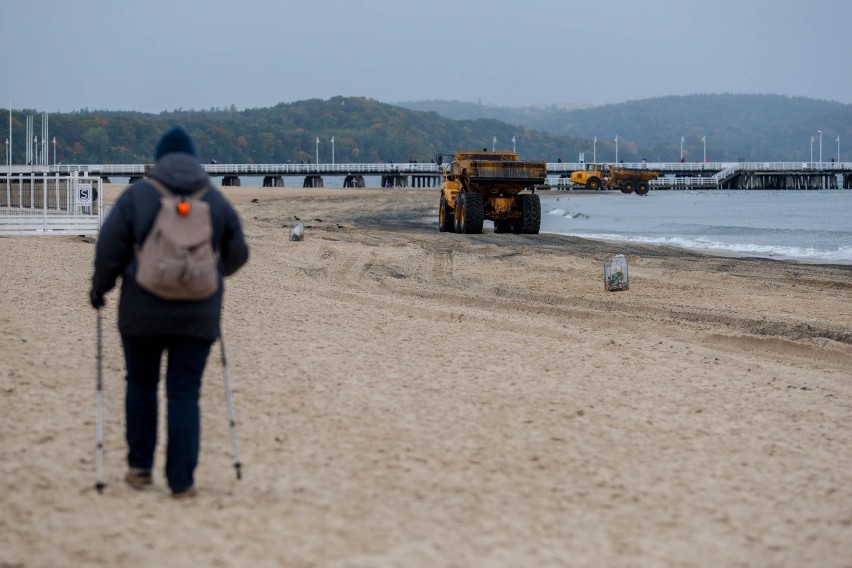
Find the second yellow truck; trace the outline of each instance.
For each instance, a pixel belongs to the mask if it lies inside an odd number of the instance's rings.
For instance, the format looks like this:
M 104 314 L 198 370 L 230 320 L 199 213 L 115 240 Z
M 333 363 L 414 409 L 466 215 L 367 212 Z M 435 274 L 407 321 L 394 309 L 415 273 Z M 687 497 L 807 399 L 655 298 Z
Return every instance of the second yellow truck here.
M 659 176 L 658 172 L 650 170 L 619 167 L 612 165 L 591 163 L 586 165 L 584 170 L 578 170 L 571 173 L 569 180 L 573 183 L 594 191 L 601 189 L 618 189 L 625 193 L 635 192 L 638 196 L 647 194 L 650 188 L 649 182 Z

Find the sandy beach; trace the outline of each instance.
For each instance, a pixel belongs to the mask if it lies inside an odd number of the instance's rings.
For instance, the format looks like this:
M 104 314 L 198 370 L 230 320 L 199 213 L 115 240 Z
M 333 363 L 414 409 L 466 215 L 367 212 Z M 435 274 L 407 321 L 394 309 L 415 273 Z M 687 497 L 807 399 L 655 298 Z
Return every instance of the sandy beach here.
M 244 477 L 236 481 L 218 346 L 210 357 L 202 394 L 202 445 L 195 500 L 171 500 L 162 476 L 164 450 L 161 435 L 153 488 L 139 493 L 124 484 L 123 361 L 116 321 L 117 290 L 109 293 L 104 316 L 105 492 L 96 494 L 96 315 L 86 300 L 95 245 L 80 237 L 0 237 L 0 567 L 117 566 L 457 567 L 586 566 L 852 566 L 852 267 L 708 256 L 674 249 L 547 235 L 455 235 L 436 231 L 438 189 L 354 190 L 225 187 L 241 216 L 253 257 L 227 284 L 223 322 Z M 630 290 L 616 293 L 604 291 L 602 260 L 622 252 L 630 262 Z M 288 241 L 289 229 L 300 221 L 306 226 L 304 242 Z M 110 185 L 106 200 L 113 201 L 123 187 Z

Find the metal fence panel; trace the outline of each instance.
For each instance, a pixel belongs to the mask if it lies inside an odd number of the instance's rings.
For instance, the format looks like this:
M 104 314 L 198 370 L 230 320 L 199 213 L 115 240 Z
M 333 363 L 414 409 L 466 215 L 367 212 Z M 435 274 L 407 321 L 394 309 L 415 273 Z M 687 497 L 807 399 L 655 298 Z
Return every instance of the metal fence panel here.
M 61 235 L 65 234 L 84 235 L 97 235 L 104 216 L 103 196 L 103 183 L 101 178 L 73 174 L 69 177 L 63 177 L 56 174 L 34 174 L 27 175 L 7 175 L 0 178 L 0 235 Z

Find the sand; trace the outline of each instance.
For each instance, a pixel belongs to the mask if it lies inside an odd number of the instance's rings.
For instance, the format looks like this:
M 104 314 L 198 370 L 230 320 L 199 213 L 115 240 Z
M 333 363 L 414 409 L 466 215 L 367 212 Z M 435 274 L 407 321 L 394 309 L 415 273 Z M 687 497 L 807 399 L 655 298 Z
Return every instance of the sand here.
M 124 484 L 123 363 L 116 323 L 117 292 L 109 293 L 104 316 L 105 492 L 96 494 L 95 313 L 86 302 L 94 245 L 78 237 L 13 237 L 0 239 L 0 566 L 294 566 L 372 567 L 377 566 L 851 566 L 852 550 L 852 268 L 707 256 L 673 249 L 598 242 L 551 235 L 443 235 L 436 230 L 437 190 L 321 190 L 225 188 L 243 221 L 252 256 L 247 266 L 227 282 L 224 327 L 244 476 L 235 480 L 219 351 L 211 354 L 202 394 L 203 437 L 195 500 L 171 500 L 162 477 L 163 447 L 159 444 L 154 488 L 139 493 Z M 630 290 L 616 293 L 604 291 L 602 261 L 617 252 L 629 257 Z M 297 216 L 306 225 L 304 242 L 287 240 Z M 106 196 L 112 201 L 121 188 L 109 185 Z

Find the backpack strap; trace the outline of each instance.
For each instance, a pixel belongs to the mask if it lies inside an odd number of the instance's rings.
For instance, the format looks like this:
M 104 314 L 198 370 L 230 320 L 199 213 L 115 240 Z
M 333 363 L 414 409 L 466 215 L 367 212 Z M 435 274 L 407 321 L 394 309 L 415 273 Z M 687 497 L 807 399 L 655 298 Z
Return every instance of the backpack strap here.
M 178 195 L 162 183 L 154 178 L 148 177 L 145 179 L 164 197 L 179 197 Z M 210 185 L 208 185 L 186 196 L 191 199 L 201 199 L 206 192 L 210 189 Z

